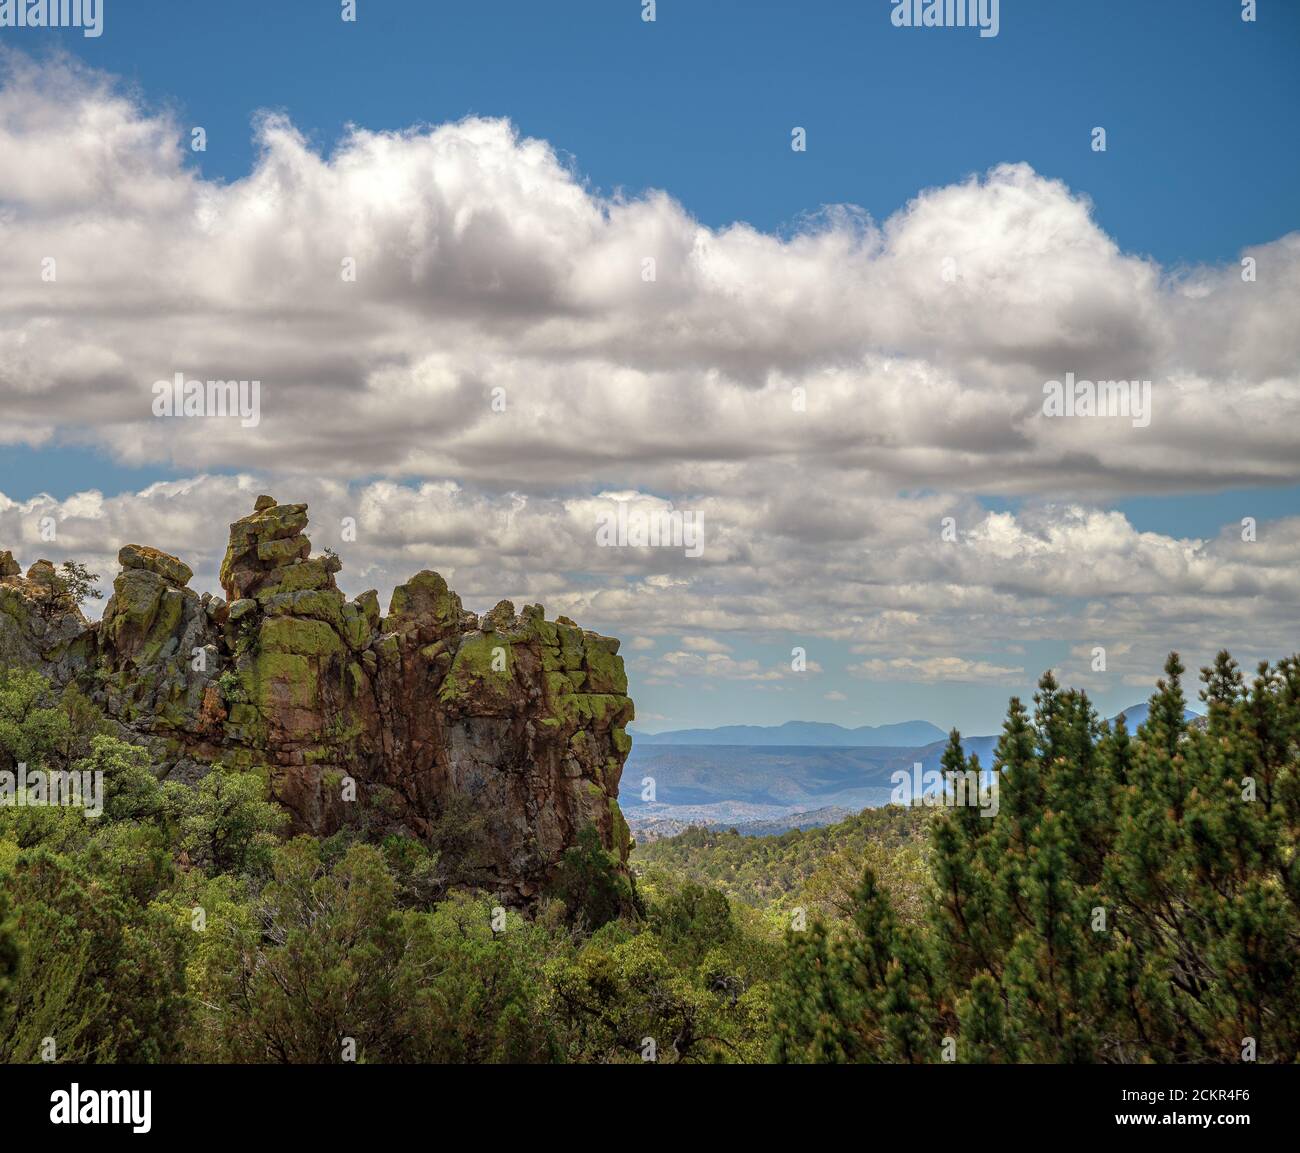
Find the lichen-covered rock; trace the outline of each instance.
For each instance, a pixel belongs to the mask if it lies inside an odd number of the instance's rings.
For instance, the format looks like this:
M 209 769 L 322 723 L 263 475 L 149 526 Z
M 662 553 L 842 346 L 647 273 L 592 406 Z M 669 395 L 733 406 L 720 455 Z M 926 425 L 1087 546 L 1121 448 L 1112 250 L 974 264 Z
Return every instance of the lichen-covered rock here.
M 449 590 L 445 580 L 437 573 L 425 570 L 417 574 L 411 580 L 395 589 L 391 597 L 388 617 L 383 623 L 384 632 L 404 633 L 417 632 L 429 639 L 462 628 L 465 614 L 459 597 Z
M 171 555 L 146 546 L 128 545 L 118 554 L 124 570 L 114 579 L 114 590 L 96 630 L 98 654 L 95 689 L 107 713 L 118 722 L 143 733 L 184 741 L 191 730 L 211 732 L 210 716 L 204 717 L 204 699 L 221 658 L 218 637 L 201 596 L 186 586 L 192 575 L 191 568 Z
M 549 623 L 542 608 L 503 601 L 481 617 L 467 610 L 439 573 L 424 570 L 393 591 L 386 616 L 373 589 L 349 601 L 336 585 L 337 557 L 312 557 L 305 505 L 281 505 L 261 495 L 252 514 L 233 523 L 220 574 L 225 600 L 188 589 L 192 571 L 176 557 L 142 545 L 126 545 L 118 556 L 123 567 L 99 624 L 48 611 L 53 566 L 41 561 L 22 579 L 8 554 L 0 555 L 0 659 L 59 671 L 61 680 L 79 679 L 125 730 L 143 737 L 180 778 L 191 780 L 212 762 L 265 771 L 274 794 L 291 812 L 296 830 L 327 834 L 350 822 L 424 837 L 434 836 L 457 797 L 469 797 L 486 816 L 485 877 L 504 896 L 525 900 L 537 895 L 584 825 L 594 824 L 606 848 L 625 864 L 631 840 L 616 801 L 633 711 L 617 640 L 582 630 L 566 617 Z
M 159 575 L 171 585 L 178 588 L 184 588 L 188 584 L 193 575 L 192 569 L 177 558 L 152 547 L 128 544 L 119 551 L 119 564 L 125 569 L 136 569 L 145 570 Z
M 72 604 L 61 587 L 55 566 L 49 560 L 39 560 L 30 567 L 26 576 L 8 550 L 0 554 L 0 665 L 16 665 L 34 669 L 60 683 L 66 683 L 87 669 L 94 646 L 88 624 L 77 605 Z
M 221 567 L 219 579 L 230 601 L 255 595 L 268 580 L 272 580 L 295 560 L 307 555 L 311 547 L 302 533 L 308 522 L 306 504 L 276 505 L 259 498 L 258 507 L 253 514 L 231 525 L 229 546 Z

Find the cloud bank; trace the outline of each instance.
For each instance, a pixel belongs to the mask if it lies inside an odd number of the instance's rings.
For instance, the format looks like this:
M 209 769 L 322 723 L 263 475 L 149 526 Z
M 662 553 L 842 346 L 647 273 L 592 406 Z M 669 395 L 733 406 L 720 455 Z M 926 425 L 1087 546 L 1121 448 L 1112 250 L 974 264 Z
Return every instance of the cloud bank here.
M 185 554 L 211 587 L 224 526 L 260 488 L 312 504 L 315 543 L 339 548 L 353 592 L 437 566 L 471 602 L 509 594 L 635 637 L 682 636 L 638 657 L 656 676 L 764 682 L 773 672 L 729 651 L 726 635 L 826 636 L 854 646 L 854 676 L 931 681 L 1014 678 L 1009 642 L 1115 643 L 1144 672 L 1177 635 L 1269 653 L 1300 617 L 1300 519 L 1278 520 L 1248 544 L 1233 525 L 1207 541 L 1140 532 L 1105 504 L 1121 496 L 1300 482 L 1300 233 L 1242 252 L 1252 265 L 1172 270 L 1120 249 L 1095 223 L 1087 198 L 1021 164 L 1003 164 L 954 186 L 927 190 L 879 224 L 851 206 L 825 207 L 785 234 L 702 226 L 665 191 L 630 195 L 593 190 L 548 142 L 523 138 L 508 121 L 475 119 L 382 134 L 355 127 L 325 156 L 281 114 L 257 121 L 258 162 L 243 180 L 205 180 L 187 149 L 188 129 L 98 73 L 6 55 L 0 93 L 0 445 L 92 445 L 131 465 L 167 465 L 195 476 L 140 492 L 0 502 L 0 541 L 20 554 L 98 555 L 107 572 L 117 545 L 132 538 Z M 708 529 L 701 559 L 668 549 L 598 549 L 593 526 L 616 495 L 644 510 L 698 510 Z M 1152 422 L 1044 417 L 1043 384 L 1065 377 L 1152 380 Z M 152 386 L 174 376 L 261 381 L 261 421 L 154 418 Z M 1022 513 L 989 513 L 978 496 L 1024 497 Z M 47 514 L 59 523 L 58 547 L 43 546 L 37 524 Z M 355 543 L 338 535 L 346 516 L 360 525 Z

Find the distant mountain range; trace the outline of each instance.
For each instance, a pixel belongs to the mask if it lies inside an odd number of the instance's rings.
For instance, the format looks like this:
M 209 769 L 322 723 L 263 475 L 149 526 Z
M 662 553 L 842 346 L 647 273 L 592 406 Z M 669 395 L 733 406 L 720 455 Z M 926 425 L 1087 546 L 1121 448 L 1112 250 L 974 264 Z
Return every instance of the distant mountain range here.
M 1149 705 L 1146 701 L 1132 706 L 1121 711 L 1125 718 L 1126 727 L 1130 734 L 1135 733 L 1137 728 L 1147 720 L 1149 713 Z M 1184 719 L 1189 722 L 1201 715 L 1189 709 L 1184 709 Z M 1111 718 L 1112 725 L 1120 714 Z
M 693 746 L 716 745 L 784 747 L 915 747 L 946 739 L 947 732 L 926 721 L 912 721 L 876 726 L 863 726 L 851 729 L 832 723 L 791 721 L 777 726 L 733 725 L 720 727 L 669 731 L 656 734 L 633 732 L 635 742 L 645 745 L 682 745 Z
M 946 740 L 949 732 L 927 721 L 914 720 L 885 725 L 849 728 L 833 723 L 791 721 L 775 726 L 739 725 L 667 731 L 653 734 L 632 730 L 635 742 L 641 745 L 783 747 L 915 748 Z M 1143 702 L 1122 710 L 1130 733 L 1147 720 L 1149 703 Z M 1185 709 L 1185 718 L 1190 721 L 1199 714 Z M 976 742 L 997 738 L 968 738 Z
M 889 803 L 892 774 L 919 762 L 925 771 L 938 770 L 948 737 L 945 731 L 927 721 L 912 721 L 896 724 L 852 729 L 826 723 L 790 722 L 777 726 L 738 725 L 650 734 L 635 733 L 619 801 L 636 836 L 645 840 L 671 835 L 690 825 L 737 828 L 754 833 L 832 823 L 846 813 Z M 997 735 L 963 737 L 965 755 L 978 757 L 982 768 L 992 768 Z M 1122 711 L 1131 734 L 1148 718 L 1149 706 L 1141 702 Z M 653 779 L 653 798 L 643 798 L 643 789 Z M 1199 715 L 1186 709 L 1189 722 Z

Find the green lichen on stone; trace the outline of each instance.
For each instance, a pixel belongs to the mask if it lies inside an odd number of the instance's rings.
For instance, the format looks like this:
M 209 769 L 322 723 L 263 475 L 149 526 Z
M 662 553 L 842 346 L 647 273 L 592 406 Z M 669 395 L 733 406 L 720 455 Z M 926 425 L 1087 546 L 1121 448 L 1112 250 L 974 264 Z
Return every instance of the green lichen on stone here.
M 372 589 L 364 592 L 355 599 L 354 603 L 369 623 L 372 632 L 379 629 L 382 617 L 377 591 Z
M 485 631 L 513 631 L 518 625 L 518 618 L 514 603 L 508 600 L 502 600 L 484 616 L 482 626 Z
M 623 727 L 615 727 L 611 731 L 614 746 L 616 750 L 620 755 L 625 757 L 630 753 L 632 746 L 632 739 Z
M 560 656 L 562 667 L 566 670 L 581 670 L 584 666 L 584 642 L 582 630 L 576 627 L 557 624 L 557 631 L 560 643 Z
M 184 730 L 188 728 L 190 720 L 190 713 L 184 690 L 174 691 L 155 713 L 155 722 L 158 727 L 167 728 L 174 730 Z
M 288 615 L 324 621 L 341 632 L 345 630 L 344 595 L 336 589 L 323 589 L 281 593 L 269 596 L 261 602 L 264 613 L 268 616 L 281 616 Z
M 158 603 L 156 616 L 150 628 L 141 651 L 140 660 L 142 664 L 150 664 L 157 660 L 163 648 L 177 636 L 183 618 L 184 606 L 184 594 L 174 588 L 167 588 L 163 593 Z
M 605 759 L 603 778 L 607 791 L 613 794 L 617 794 L 617 788 L 622 776 L 623 768 L 622 757 L 611 756 Z
M 223 753 L 223 763 L 229 769 L 244 772 L 255 771 L 260 768 L 260 756 L 252 749 L 235 746 L 226 749 Z
M 628 684 L 622 658 L 616 655 L 618 642 L 612 638 L 608 638 L 588 633 L 586 637 L 585 662 L 588 674 L 587 688 L 592 693 L 610 693 L 622 695 L 627 692 Z
M 236 573 L 248 559 L 255 559 L 257 547 L 267 541 L 297 537 L 304 531 L 308 521 L 305 504 L 271 506 L 255 512 L 231 525 L 230 542 L 220 569 L 219 578 L 228 595 L 232 595 Z
M 31 602 L 16 588 L 5 586 L 0 586 L 0 613 L 10 617 L 20 625 L 24 625 L 28 622 L 30 615 L 28 607 Z
M 538 640 L 543 646 L 552 649 L 559 649 L 559 636 L 557 627 L 555 623 L 546 621 L 543 617 L 531 612 L 526 608 L 521 618 L 523 625 L 522 633 L 526 638 Z
M 270 714 L 282 707 L 311 708 L 317 704 L 318 680 L 314 662 L 304 655 L 281 652 L 262 652 L 244 678 L 244 683 L 251 700 L 255 701 L 263 714 Z
M 121 573 L 114 581 L 114 594 L 105 608 L 104 629 L 113 647 L 120 649 L 131 648 L 149 634 L 157 615 L 162 595 L 168 588 L 166 581 L 157 574 L 145 569 L 130 569 Z
M 257 598 L 260 604 L 279 594 L 332 588 L 333 576 L 323 559 L 311 559 L 282 568 L 278 568 L 268 575 L 267 582 L 257 590 Z
M 326 658 L 342 651 L 343 644 L 335 630 L 326 622 L 310 619 L 285 616 L 270 618 L 262 622 L 261 630 L 261 649 L 264 654 L 278 654 L 289 653 L 318 658 Z
M 326 724 L 324 734 L 325 740 L 336 749 L 342 747 L 354 745 L 362 736 L 364 728 L 359 720 L 343 715 L 334 715 Z
M 302 535 L 292 537 L 260 541 L 255 552 L 259 561 L 273 565 L 284 565 L 293 560 L 307 557 L 310 552 L 310 541 Z
M 514 659 L 511 645 L 504 637 L 491 633 L 468 635 L 460 645 L 439 691 L 439 698 L 445 703 L 471 704 L 491 710 L 510 706 L 514 681 Z
M 193 575 L 192 569 L 178 558 L 153 547 L 129 544 L 119 549 L 118 560 L 124 570 L 148 570 L 162 577 L 170 584 L 180 587 L 186 586 Z
M 573 694 L 574 686 L 567 674 L 557 671 L 553 671 L 545 673 L 548 697 L 552 701 L 553 707 L 558 707 L 559 699 Z
M 357 651 L 365 648 L 373 631 L 369 621 L 361 608 L 354 603 L 343 603 L 337 620 L 347 647 Z M 323 594 L 299 594 L 303 596 L 314 596 Z
M 628 697 L 614 694 L 574 693 L 552 698 L 552 706 L 556 713 L 570 723 L 580 725 L 590 723 L 601 729 L 607 725 L 624 728 L 633 718 L 632 702 Z
M 426 570 L 417 574 L 409 581 L 394 589 L 390 602 L 389 613 L 382 626 L 387 631 L 397 630 L 403 622 L 428 619 L 440 627 L 449 628 L 458 626 L 463 612 L 463 607 L 459 596 L 450 591 L 445 580 L 438 573 Z
M 612 846 L 621 861 L 626 860 L 626 855 L 631 846 L 632 839 L 629 827 L 623 815 L 616 799 L 611 797 L 608 801 L 612 830 L 611 836 Z
M 252 704 L 242 701 L 238 701 L 229 705 L 228 714 L 228 719 L 231 724 L 242 726 L 256 725 L 260 719 L 260 713 Z M 241 682 L 240 692 L 247 692 L 247 687 L 246 683 Z
M 601 694 L 574 693 L 560 697 L 556 703 L 560 715 L 572 723 L 579 724 L 593 722 L 599 725 L 603 723 L 610 711 L 610 702 L 618 699 Z

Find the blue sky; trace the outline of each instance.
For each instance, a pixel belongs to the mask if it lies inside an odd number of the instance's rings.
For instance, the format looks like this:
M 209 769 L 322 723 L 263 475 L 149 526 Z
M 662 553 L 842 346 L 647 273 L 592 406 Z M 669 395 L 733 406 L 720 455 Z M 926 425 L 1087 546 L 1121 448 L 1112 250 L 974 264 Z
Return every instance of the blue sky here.
M 955 185 L 998 164 L 1020 162 L 1092 202 L 1095 225 L 1128 257 L 1149 258 L 1170 275 L 1201 265 L 1230 266 L 1249 246 L 1266 245 L 1300 228 L 1300 68 L 1300 4 L 1260 0 L 1257 23 L 1243 23 L 1236 0 L 1093 0 L 1083 3 L 1001 0 L 999 36 L 984 40 L 970 29 L 894 30 L 887 0 L 660 0 L 654 25 L 642 22 L 640 0 L 582 0 L 457 4 L 359 0 L 356 24 L 343 23 L 335 0 L 184 5 L 106 0 L 104 36 L 3 29 L 0 43 L 43 60 L 61 50 L 121 80 L 146 112 L 207 131 L 207 152 L 184 160 L 212 187 L 244 181 L 258 160 L 253 118 L 267 110 L 283 112 L 316 151 L 328 157 L 351 124 L 378 131 L 442 124 L 471 115 L 510 118 L 523 135 L 547 141 L 593 196 L 639 197 L 662 188 L 698 223 L 716 231 L 742 220 L 761 233 L 790 238 L 824 205 L 855 204 L 883 224 L 924 189 Z M 653 657 L 678 641 L 656 632 L 636 694 L 647 729 L 802 718 L 874 724 L 916 716 L 987 732 L 1012 687 L 1006 678 L 930 682 L 857 680 L 839 671 L 864 654 L 862 636 L 819 641 L 819 681 L 771 686 L 724 678 L 702 685 L 654 675 Z M 959 486 L 987 510 L 1018 514 L 1047 500 L 1072 499 L 1123 513 L 1137 532 L 1210 539 L 1246 514 L 1280 522 L 1300 511 L 1298 479 L 1278 467 L 1261 486 L 1249 467 L 1225 467 L 1202 487 L 1107 478 L 1096 486 L 1067 482 L 1062 492 L 1012 473 Z M 19 502 L 45 492 L 61 501 L 90 488 L 111 496 L 196 472 L 187 458 L 85 433 L 68 420 L 39 447 L 0 446 L 0 492 Z M 778 665 L 798 636 L 731 626 L 716 634 L 736 661 Z M 1028 678 L 1085 639 L 1060 636 L 1018 645 Z M 587 623 L 626 635 L 641 627 L 595 601 Z M 1144 694 L 1134 683 L 1096 687 L 1104 705 L 1119 707 Z M 625 476 L 627 485 L 669 496 L 664 470 Z M 259 465 L 218 455 L 202 461 L 204 473 L 233 473 Z M 404 483 L 463 477 L 450 468 L 399 471 Z M 1008 653 L 974 646 L 965 657 L 1003 668 Z M 333 479 L 363 483 L 376 470 L 341 466 Z M 793 126 L 807 128 L 808 152 L 791 153 Z M 1104 125 L 1109 150 L 1092 152 L 1089 133 Z M 1062 593 L 1077 607 L 1092 594 L 1069 588 Z
M 960 29 L 892 31 L 887 0 L 661 0 L 653 26 L 640 21 L 640 0 L 489 0 L 468 4 L 360 0 L 356 24 L 343 23 L 336 0 L 273 4 L 250 0 L 194 5 L 106 1 L 105 34 L 91 41 L 74 32 L 6 30 L 4 41 L 37 53 L 53 42 L 138 85 L 149 100 L 173 104 L 183 120 L 208 128 L 204 173 L 230 180 L 246 174 L 252 161 L 251 118 L 259 109 L 282 109 L 324 149 L 352 122 L 382 130 L 477 115 L 503 116 L 572 155 L 581 171 L 600 189 L 664 187 L 706 224 L 743 220 L 770 231 L 823 204 L 854 203 L 882 220 L 924 187 L 949 183 L 999 162 L 1019 159 L 1093 197 L 1101 224 L 1123 247 L 1171 263 L 1219 260 L 1296 228 L 1300 159 L 1294 110 L 1300 103 L 1300 4 L 1261 0 L 1256 24 L 1241 22 L 1237 0 L 1002 1 L 1000 35 L 987 40 Z M 786 144 L 793 123 L 809 128 L 810 148 L 795 165 Z M 1108 127 L 1109 151 L 1101 159 L 1090 151 L 1088 132 L 1098 124 Z

